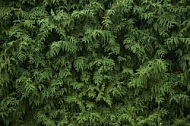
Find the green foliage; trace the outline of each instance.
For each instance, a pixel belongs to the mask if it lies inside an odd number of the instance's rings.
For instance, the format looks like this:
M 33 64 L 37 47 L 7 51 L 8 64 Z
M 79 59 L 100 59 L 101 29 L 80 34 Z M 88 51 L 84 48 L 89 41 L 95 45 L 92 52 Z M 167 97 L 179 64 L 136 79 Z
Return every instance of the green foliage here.
M 190 5 L 188 0 L 109 0 L 100 1 L 96 0 L 0 0 L 0 122 L 7 126 L 79 126 L 108 126 L 186 126 L 190 125 L 190 97 L 190 34 Z

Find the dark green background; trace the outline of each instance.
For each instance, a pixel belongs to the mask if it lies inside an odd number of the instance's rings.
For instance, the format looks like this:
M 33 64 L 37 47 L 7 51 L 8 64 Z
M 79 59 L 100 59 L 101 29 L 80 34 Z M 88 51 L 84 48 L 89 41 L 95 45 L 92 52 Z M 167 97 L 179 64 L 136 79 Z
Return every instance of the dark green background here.
M 190 91 L 190 0 L 0 0 L 0 122 L 5 125 L 10 126 L 100 126 L 186 126 L 190 125 L 190 103 L 189 99 Z

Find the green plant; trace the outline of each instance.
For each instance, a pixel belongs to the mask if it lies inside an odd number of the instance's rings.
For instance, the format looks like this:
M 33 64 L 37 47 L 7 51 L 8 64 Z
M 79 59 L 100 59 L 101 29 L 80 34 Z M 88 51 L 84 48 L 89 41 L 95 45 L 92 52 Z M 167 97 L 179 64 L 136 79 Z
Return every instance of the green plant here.
M 74 126 L 81 125 L 104 126 L 108 125 L 121 126 L 185 126 L 190 125 L 189 117 L 190 73 L 190 41 L 189 30 L 190 8 L 188 0 L 171 1 L 167 0 L 74 0 L 0 0 L 0 94 L 0 121 L 6 125 L 23 126 L 45 125 L 50 126 Z

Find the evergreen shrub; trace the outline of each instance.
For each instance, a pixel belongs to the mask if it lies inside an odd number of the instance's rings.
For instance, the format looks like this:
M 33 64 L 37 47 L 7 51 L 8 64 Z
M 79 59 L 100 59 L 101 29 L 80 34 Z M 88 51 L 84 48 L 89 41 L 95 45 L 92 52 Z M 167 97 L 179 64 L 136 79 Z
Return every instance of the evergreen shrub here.
M 0 0 L 0 122 L 7 126 L 117 126 L 190 126 L 190 53 L 190 0 Z

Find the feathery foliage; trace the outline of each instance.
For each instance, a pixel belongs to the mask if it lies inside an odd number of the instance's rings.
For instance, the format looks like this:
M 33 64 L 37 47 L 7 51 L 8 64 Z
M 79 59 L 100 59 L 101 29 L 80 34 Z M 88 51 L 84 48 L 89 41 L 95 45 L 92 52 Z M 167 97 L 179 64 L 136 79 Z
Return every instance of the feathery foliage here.
M 190 29 L 190 0 L 184 0 L 90 0 L 0 0 L 0 122 L 7 126 L 88 126 L 168 126 L 186 126 L 190 125 L 190 98 Z

